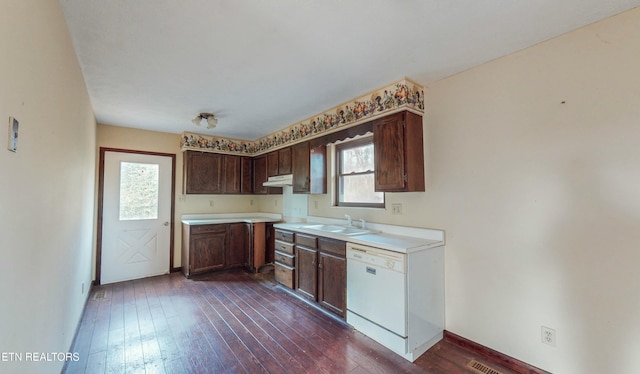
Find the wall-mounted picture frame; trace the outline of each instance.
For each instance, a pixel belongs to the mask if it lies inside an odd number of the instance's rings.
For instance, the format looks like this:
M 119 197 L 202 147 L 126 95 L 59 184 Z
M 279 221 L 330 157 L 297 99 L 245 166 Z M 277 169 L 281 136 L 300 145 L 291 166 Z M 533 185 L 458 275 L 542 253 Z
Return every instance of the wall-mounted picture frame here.
M 9 128 L 8 150 L 12 152 L 17 152 L 18 141 L 19 121 L 12 117 L 9 117 L 9 124 L 8 128 Z

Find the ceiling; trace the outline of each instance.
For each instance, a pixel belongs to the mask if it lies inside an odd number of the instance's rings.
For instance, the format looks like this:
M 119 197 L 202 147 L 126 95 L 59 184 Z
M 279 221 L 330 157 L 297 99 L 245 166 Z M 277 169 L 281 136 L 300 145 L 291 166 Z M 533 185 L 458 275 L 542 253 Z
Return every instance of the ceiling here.
M 176 133 L 185 131 L 250 140 L 266 135 L 405 77 L 425 86 L 440 79 L 640 5 L 640 0 L 484 0 L 268 0 L 60 0 L 98 123 Z M 219 119 L 217 128 L 196 127 L 191 121 L 199 112 L 214 112 Z

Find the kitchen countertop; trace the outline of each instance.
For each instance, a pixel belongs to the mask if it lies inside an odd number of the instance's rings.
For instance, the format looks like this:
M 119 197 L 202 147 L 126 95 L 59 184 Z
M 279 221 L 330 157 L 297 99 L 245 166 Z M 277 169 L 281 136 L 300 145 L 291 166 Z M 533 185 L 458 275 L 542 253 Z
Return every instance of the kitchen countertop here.
M 303 226 L 314 225 L 313 221 L 305 223 L 276 223 L 274 227 L 287 230 L 332 238 L 358 244 L 365 245 L 388 250 L 401 253 L 410 253 L 444 245 L 444 240 L 433 239 L 400 235 L 387 232 L 374 232 L 357 235 L 347 235 L 326 231 L 306 228 Z M 431 232 L 436 230 L 427 230 Z
M 248 223 L 269 222 L 278 222 L 282 221 L 282 215 L 278 214 L 264 213 L 223 213 L 219 214 L 190 214 L 181 216 L 181 223 L 188 225 L 193 225 L 216 224 L 229 223 L 244 222 Z
M 314 229 L 304 228 L 306 226 L 326 223 L 324 222 L 286 223 L 282 222 L 282 215 L 273 213 L 222 213 L 218 214 L 186 214 L 181 216 L 181 223 L 188 225 L 199 225 L 244 222 L 249 223 L 274 222 L 276 228 L 332 238 L 362 245 L 370 246 L 402 253 L 410 253 L 444 245 L 444 234 L 441 230 L 421 229 L 413 229 L 412 236 L 394 233 L 394 226 L 380 225 L 380 229 L 376 228 L 372 232 L 358 235 L 349 235 Z

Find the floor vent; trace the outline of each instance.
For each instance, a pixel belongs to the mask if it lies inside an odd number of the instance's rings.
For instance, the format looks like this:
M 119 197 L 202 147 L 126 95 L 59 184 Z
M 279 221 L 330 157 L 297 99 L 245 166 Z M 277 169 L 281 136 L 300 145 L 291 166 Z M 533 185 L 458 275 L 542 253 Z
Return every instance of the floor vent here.
M 94 293 L 93 298 L 95 300 L 101 300 L 106 298 L 106 290 L 102 289 L 103 290 L 98 290 Z
M 469 368 L 478 373 L 485 374 L 501 374 L 503 373 L 499 371 L 489 367 L 475 360 L 471 360 L 467 365 Z

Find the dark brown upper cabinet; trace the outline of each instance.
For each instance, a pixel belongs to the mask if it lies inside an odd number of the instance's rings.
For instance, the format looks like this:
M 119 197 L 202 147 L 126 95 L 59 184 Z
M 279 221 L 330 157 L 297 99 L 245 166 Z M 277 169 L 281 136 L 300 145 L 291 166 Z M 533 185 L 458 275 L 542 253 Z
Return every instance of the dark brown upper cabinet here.
M 183 158 L 185 176 L 183 176 L 184 184 L 183 189 L 186 194 L 218 194 L 222 193 L 222 173 L 223 155 L 211 153 L 192 151 L 186 151 Z
M 278 150 L 278 175 L 284 175 L 292 173 L 292 152 L 291 147 L 289 147 Z
M 266 187 L 262 184 L 268 180 L 268 172 L 267 168 L 268 164 L 268 155 L 264 155 L 253 158 L 253 167 L 254 171 L 253 186 L 253 194 L 282 194 L 283 190 L 282 187 Z
M 267 177 L 275 176 L 279 175 L 279 170 L 278 166 L 279 162 L 279 156 L 277 151 L 274 151 L 267 154 L 266 168 L 267 170 Z
M 293 187 L 293 193 L 301 193 L 322 194 L 326 193 L 326 145 L 311 146 L 309 141 L 291 146 L 292 159 Z
M 241 171 L 240 180 L 240 194 L 253 194 L 253 163 L 251 157 L 241 157 L 240 160 L 241 168 L 240 166 Z
M 425 191 L 423 140 L 422 117 L 411 112 L 406 111 L 393 114 L 373 121 L 375 165 L 375 191 L 382 192 L 412 192 Z
M 223 178 L 222 182 L 223 186 L 223 193 L 228 194 L 240 194 L 241 170 L 241 160 L 239 156 L 228 155 L 224 155 L 223 170 Z
M 263 186 L 263 183 L 267 181 L 268 177 L 267 174 L 267 156 L 259 156 L 254 158 L 253 159 L 253 165 L 254 175 L 253 192 L 256 194 L 267 194 L 268 190 L 268 187 Z
M 267 175 L 268 177 L 281 175 L 292 174 L 292 155 L 291 148 L 287 147 L 276 151 L 273 151 L 267 154 Z

